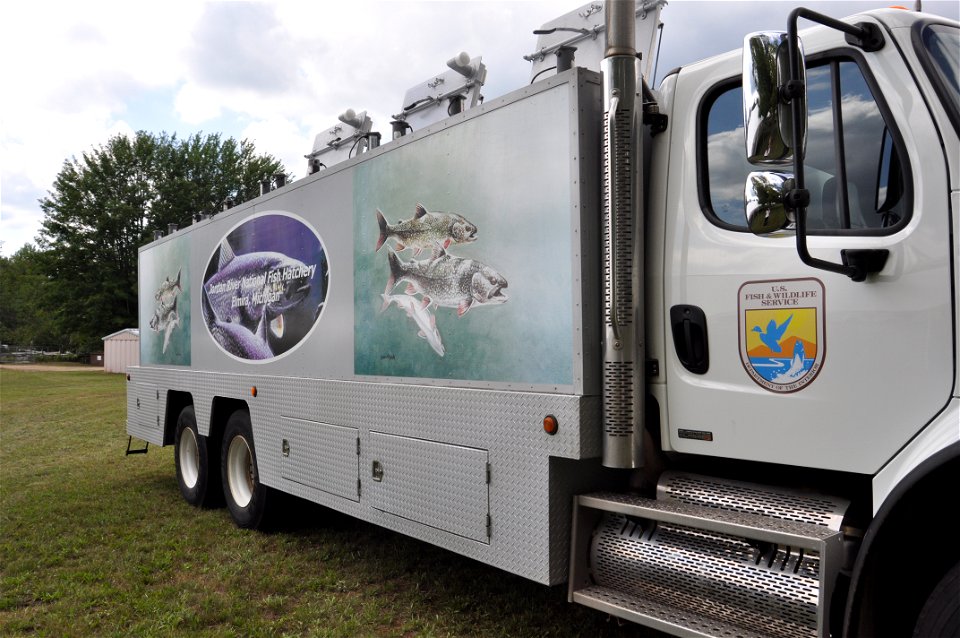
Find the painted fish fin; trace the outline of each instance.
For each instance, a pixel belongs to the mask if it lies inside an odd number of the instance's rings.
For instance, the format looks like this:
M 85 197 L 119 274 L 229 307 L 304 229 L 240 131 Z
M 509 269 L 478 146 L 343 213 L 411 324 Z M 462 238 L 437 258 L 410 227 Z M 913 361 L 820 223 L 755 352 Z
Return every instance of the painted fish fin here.
M 470 309 L 472 305 L 473 301 L 472 297 L 459 302 L 457 311 L 458 317 L 464 316 Z
M 181 279 L 182 267 L 178 269 L 176 280 L 173 285 L 182 291 Z
M 442 245 L 445 251 L 451 244 L 453 239 L 447 238 L 443 241 Z
M 401 252 L 406 249 L 406 245 L 399 241 L 397 241 L 396 246 L 396 251 Z
M 417 289 L 412 283 L 408 283 L 408 284 L 405 290 L 405 294 L 410 295 L 415 295 L 417 293 Z
M 423 203 L 418 203 L 416 206 L 415 219 L 419 219 L 428 214 L 427 209 L 421 204 Z
M 391 302 L 390 296 L 385 293 L 381 295 L 383 302 L 379 312 L 384 312 L 389 306 Z
M 422 338 L 423 339 L 427 339 L 427 335 L 421 330 L 422 331 L 418 331 L 418 337 Z
M 219 253 L 218 270 L 223 270 L 235 257 L 235 253 L 225 238 L 220 245 Z
M 379 251 L 388 237 L 390 229 L 389 224 L 379 209 L 377 209 L 376 214 L 378 223 L 380 230 L 379 238 L 376 247 L 375 252 Z
M 431 257 L 431 261 L 447 255 L 446 251 L 444 246 L 440 242 L 435 242 L 432 250 Z
M 426 296 L 424 296 L 421 301 L 421 308 L 425 308 L 424 309 L 429 307 L 431 303 L 431 301 L 430 297 Z

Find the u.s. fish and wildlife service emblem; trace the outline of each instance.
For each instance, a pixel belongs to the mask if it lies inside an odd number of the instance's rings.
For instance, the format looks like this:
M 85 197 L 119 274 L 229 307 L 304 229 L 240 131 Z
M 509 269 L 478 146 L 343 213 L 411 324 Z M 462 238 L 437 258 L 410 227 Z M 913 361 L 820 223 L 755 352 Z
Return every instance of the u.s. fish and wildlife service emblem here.
M 818 279 L 801 279 L 746 282 L 739 289 L 739 326 L 740 356 L 746 373 L 761 387 L 776 393 L 789 393 L 799 391 L 811 383 L 822 369 L 826 347 L 824 286 Z

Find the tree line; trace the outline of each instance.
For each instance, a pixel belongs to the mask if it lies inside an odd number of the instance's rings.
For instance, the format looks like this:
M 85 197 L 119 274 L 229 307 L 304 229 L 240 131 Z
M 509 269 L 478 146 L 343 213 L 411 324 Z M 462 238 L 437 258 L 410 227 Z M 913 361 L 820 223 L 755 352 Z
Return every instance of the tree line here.
M 102 337 L 125 328 L 138 326 L 138 302 L 137 281 L 138 248 L 151 239 L 156 230 L 166 231 L 169 224 L 187 225 L 199 214 L 215 215 L 229 198 L 237 204 L 259 195 L 261 179 L 283 172 L 283 165 L 271 155 L 257 153 L 252 142 L 224 139 L 218 134 L 196 134 L 186 138 L 140 131 L 132 137 L 117 135 L 103 145 L 64 162 L 47 196 L 38 201 L 44 217 L 36 246 L 28 244 L 9 257 L 0 257 L 0 343 L 55 348 L 77 352 L 101 351 Z

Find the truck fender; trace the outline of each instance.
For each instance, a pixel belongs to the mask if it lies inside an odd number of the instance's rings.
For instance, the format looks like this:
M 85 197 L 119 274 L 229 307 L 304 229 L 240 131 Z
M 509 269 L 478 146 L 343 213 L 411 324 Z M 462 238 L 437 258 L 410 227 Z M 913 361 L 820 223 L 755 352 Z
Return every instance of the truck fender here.
M 947 521 L 955 520 L 956 511 L 952 515 L 946 511 L 956 500 L 956 486 L 960 484 L 960 441 L 941 450 L 917 466 L 891 492 L 869 525 L 853 568 L 844 617 L 844 636 L 911 635 L 919 613 L 934 587 L 960 559 L 960 552 Z

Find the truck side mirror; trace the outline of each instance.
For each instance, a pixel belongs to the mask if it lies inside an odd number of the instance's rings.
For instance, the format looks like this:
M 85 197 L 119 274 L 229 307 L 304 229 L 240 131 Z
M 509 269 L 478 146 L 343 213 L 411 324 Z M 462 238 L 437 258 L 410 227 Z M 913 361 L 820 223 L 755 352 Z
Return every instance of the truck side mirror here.
M 788 209 L 785 203 L 786 196 L 794 187 L 793 174 L 768 171 L 750 173 L 747 178 L 745 188 L 745 209 L 749 230 L 757 235 L 768 235 L 786 230 L 793 230 L 795 219 L 793 212 Z
M 787 34 L 783 32 L 757 32 L 745 37 L 743 51 L 743 70 L 742 74 L 744 109 L 744 122 L 747 158 L 751 163 L 765 165 L 781 165 L 793 161 L 795 151 L 792 100 L 801 99 L 802 114 L 799 155 L 802 160 L 805 151 L 806 133 L 806 115 L 805 70 L 802 49 L 799 49 L 799 81 L 790 81 L 788 42 Z

